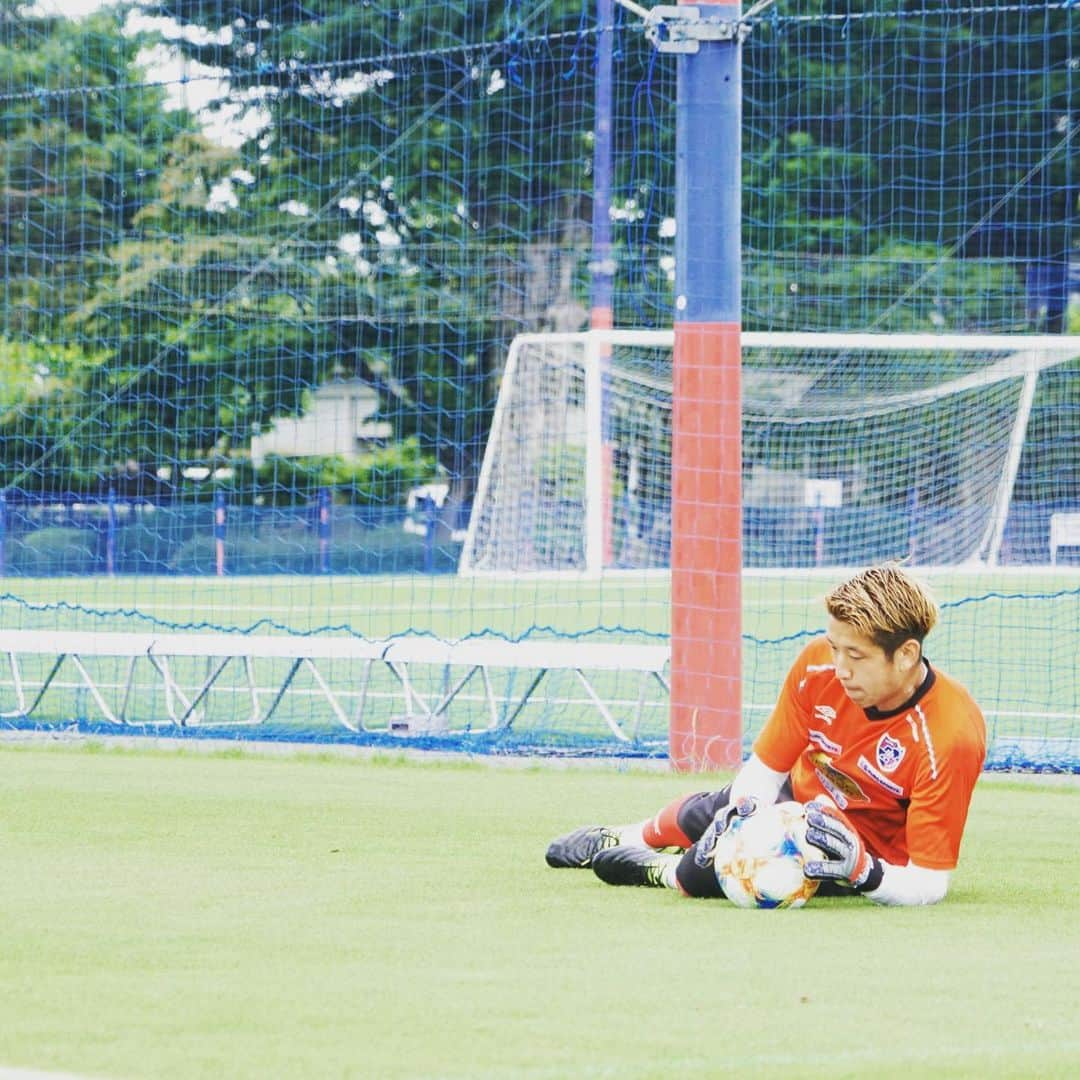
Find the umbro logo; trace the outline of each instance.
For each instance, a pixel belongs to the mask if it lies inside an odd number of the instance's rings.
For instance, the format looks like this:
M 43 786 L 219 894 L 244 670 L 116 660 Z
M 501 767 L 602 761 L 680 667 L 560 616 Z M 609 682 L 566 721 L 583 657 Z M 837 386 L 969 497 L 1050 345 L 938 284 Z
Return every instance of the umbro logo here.
M 814 714 L 815 718 L 831 725 L 836 717 L 836 711 L 832 707 L 825 705 L 817 705 L 814 709 Z

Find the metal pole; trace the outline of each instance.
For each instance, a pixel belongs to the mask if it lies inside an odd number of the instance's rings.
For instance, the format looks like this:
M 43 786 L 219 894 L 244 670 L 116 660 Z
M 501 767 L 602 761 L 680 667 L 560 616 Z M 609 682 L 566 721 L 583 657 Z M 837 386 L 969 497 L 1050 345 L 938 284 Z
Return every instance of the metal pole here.
M 613 98 L 614 0 L 597 0 L 598 33 L 595 82 L 595 112 L 593 158 L 592 253 L 590 266 L 592 286 L 590 324 L 591 329 L 611 329 L 614 324 L 613 296 L 615 267 L 612 255 L 610 210 L 612 187 L 613 157 L 612 130 Z M 614 449 L 610 429 L 609 379 L 610 345 L 604 342 L 598 350 L 600 392 L 599 419 L 601 433 L 599 461 L 588 463 L 590 470 L 597 469 L 599 477 L 599 506 L 587 506 L 587 517 L 591 522 L 599 513 L 601 542 L 601 566 L 609 566 L 613 560 L 613 487 Z
M 741 552 L 740 231 L 741 48 L 739 35 L 702 37 L 696 50 L 679 55 L 676 121 L 676 296 L 673 394 L 672 635 L 670 758 L 676 770 L 732 768 L 741 762 Z M 701 22 L 738 22 L 739 4 L 696 2 Z

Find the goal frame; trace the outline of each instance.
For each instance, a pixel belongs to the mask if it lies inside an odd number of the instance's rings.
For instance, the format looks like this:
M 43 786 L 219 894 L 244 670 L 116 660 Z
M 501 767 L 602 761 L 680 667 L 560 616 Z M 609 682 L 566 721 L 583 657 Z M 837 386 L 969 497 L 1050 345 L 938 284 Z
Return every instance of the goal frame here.
M 576 332 L 529 333 L 517 335 L 511 344 L 495 409 L 459 564 L 459 574 L 533 576 L 578 574 L 589 578 L 617 574 L 663 573 L 667 570 L 625 570 L 605 566 L 605 516 L 608 512 L 603 489 L 603 367 L 612 347 L 627 346 L 675 349 L 675 330 L 599 329 Z M 522 350 L 533 345 L 561 345 L 579 348 L 585 373 L 585 557 L 582 569 L 529 571 L 485 569 L 474 566 L 478 517 L 476 511 L 490 495 L 494 451 L 502 432 Z M 993 509 L 976 557 L 956 565 L 997 568 L 1010 506 L 1038 380 L 1049 356 L 1059 362 L 1080 355 L 1080 339 L 1049 335 L 891 333 L 773 332 L 742 332 L 742 348 L 801 348 L 811 350 L 922 351 L 973 352 L 1010 350 L 1010 355 L 981 371 L 961 376 L 948 384 L 952 393 L 973 389 L 1002 378 L 1023 378 L 1019 403 L 1013 423 L 1006 460 L 993 502 Z M 940 388 L 925 392 L 926 399 L 941 394 Z M 918 394 L 905 393 L 904 401 L 917 400 Z M 878 403 L 888 404 L 887 396 Z

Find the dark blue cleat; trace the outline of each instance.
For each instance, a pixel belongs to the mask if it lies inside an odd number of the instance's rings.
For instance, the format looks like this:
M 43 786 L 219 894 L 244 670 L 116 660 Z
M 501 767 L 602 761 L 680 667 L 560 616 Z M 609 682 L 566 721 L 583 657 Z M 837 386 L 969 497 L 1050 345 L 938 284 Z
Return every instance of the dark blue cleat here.
M 595 874 L 607 884 L 614 885 L 653 887 L 665 887 L 664 874 L 666 868 L 676 857 L 649 847 L 624 845 L 607 849 L 597 853 L 592 862 L 592 868 Z
M 604 826 L 588 826 L 576 830 L 553 841 L 547 849 L 546 858 L 547 864 L 554 868 L 588 868 L 592 866 L 594 857 L 600 852 L 614 847 L 619 844 L 619 836 L 617 832 Z

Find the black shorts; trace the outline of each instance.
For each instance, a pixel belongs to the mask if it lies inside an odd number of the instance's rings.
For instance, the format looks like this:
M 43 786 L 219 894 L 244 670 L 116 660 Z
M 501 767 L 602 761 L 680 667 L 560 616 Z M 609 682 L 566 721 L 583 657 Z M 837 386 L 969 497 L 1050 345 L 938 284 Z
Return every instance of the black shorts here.
M 681 889 L 690 896 L 704 898 L 725 898 L 711 864 L 701 868 L 695 863 L 696 843 L 720 811 L 730 803 L 731 784 L 718 791 L 697 793 L 687 798 L 677 812 L 677 823 L 686 836 L 695 843 L 684 854 L 676 871 L 676 876 Z M 793 798 L 790 782 L 785 781 L 776 801 L 786 801 Z

